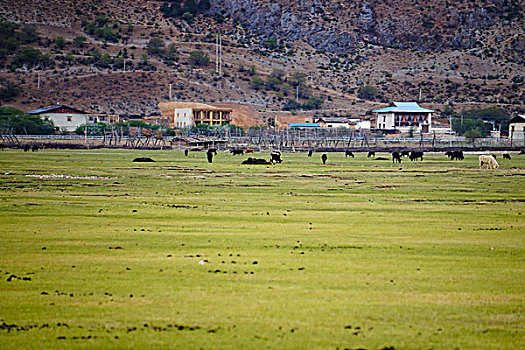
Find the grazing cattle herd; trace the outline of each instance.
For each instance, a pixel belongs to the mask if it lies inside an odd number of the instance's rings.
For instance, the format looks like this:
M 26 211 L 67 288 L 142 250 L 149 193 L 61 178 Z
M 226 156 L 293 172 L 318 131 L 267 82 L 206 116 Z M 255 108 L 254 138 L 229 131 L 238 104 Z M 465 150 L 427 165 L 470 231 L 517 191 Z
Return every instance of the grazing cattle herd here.
M 424 152 L 415 150 L 409 150 L 404 149 L 391 152 L 392 160 L 393 164 L 397 163 L 401 164 L 403 157 L 407 157 L 412 161 L 418 160 L 423 161 Z M 242 164 L 274 164 L 283 162 L 282 154 L 279 150 L 270 151 L 270 160 L 251 158 L 242 162 Z M 479 168 L 495 169 L 499 169 L 499 164 L 496 160 L 497 154 L 479 155 Z M 444 154 L 452 161 L 463 161 L 465 157 L 464 151 L 455 149 L 457 150 L 447 150 Z M 242 149 L 236 148 L 228 151 L 233 155 L 255 154 L 256 149 L 252 148 Z M 26 144 L 19 146 L 26 152 L 36 152 L 44 148 L 38 145 L 33 145 Z M 206 156 L 208 163 L 213 163 L 213 156 L 217 156 L 218 152 L 217 148 L 210 148 L 206 150 Z M 367 158 L 374 158 L 374 160 L 388 160 L 387 158 L 381 157 L 376 157 L 376 151 L 367 151 Z M 349 157 L 354 158 L 355 156 L 351 150 L 345 150 L 345 158 Z M 509 153 L 502 153 L 502 160 L 511 160 L 512 158 Z M 326 164 L 328 157 L 326 153 L 321 154 L 321 163 Z M 136 158 L 132 161 L 137 162 L 153 161 L 148 158 Z M 310 149 L 307 153 L 307 157 L 312 157 L 314 150 Z M 189 149 L 184 149 L 184 155 L 188 156 L 190 151 Z M 0 149 L 2 152 L 5 148 L 5 145 L 0 143 Z M 517 155 L 525 155 L 525 150 L 521 150 Z M 192 149 L 191 151 L 198 151 L 198 149 Z
M 424 153 L 425 152 L 412 150 L 413 151 L 405 150 L 395 151 L 391 152 L 392 159 L 392 163 L 397 163 L 401 164 L 403 157 L 407 157 L 412 161 L 417 161 L 415 160 L 423 161 Z M 500 167 L 496 160 L 496 155 L 492 154 L 487 156 L 483 155 L 479 157 L 479 164 L 481 169 L 484 164 L 487 164 L 490 169 L 496 169 Z M 449 150 L 444 153 L 451 160 L 463 160 L 466 159 L 462 150 Z M 280 151 L 272 151 L 270 154 L 270 164 L 282 163 L 282 155 Z M 250 153 L 254 153 L 255 149 L 248 149 L 245 151 L 241 149 L 234 149 L 230 151 L 233 155 L 240 155 Z M 245 164 L 267 164 L 263 162 L 256 162 L 255 159 L 250 158 L 250 160 L 242 163 Z M 345 158 L 350 157 L 354 158 L 355 156 L 353 152 L 349 150 L 345 150 Z M 323 164 L 326 164 L 328 157 L 326 153 L 321 154 L 321 160 Z M 369 151 L 367 154 L 367 158 L 374 158 L 376 155 L 375 151 Z M 512 160 L 508 153 L 503 153 L 503 159 Z M 313 150 L 308 150 L 307 157 L 311 157 L 313 153 Z M 374 160 L 387 160 L 383 157 L 378 157 Z M 210 159 L 207 160 L 211 163 Z M 216 155 L 216 150 L 214 150 Z

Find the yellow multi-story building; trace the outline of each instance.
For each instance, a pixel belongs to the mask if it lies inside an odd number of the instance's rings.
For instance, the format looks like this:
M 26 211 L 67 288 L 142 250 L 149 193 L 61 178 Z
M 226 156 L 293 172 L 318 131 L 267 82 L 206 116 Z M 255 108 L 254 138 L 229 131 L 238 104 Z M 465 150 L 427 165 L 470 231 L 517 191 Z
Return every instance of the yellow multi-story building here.
M 216 125 L 229 124 L 232 119 L 232 114 L 233 110 L 230 108 L 221 108 L 201 103 L 181 102 L 168 102 L 159 104 L 160 109 L 163 116 L 168 118 L 170 127 L 178 129 L 199 124 Z

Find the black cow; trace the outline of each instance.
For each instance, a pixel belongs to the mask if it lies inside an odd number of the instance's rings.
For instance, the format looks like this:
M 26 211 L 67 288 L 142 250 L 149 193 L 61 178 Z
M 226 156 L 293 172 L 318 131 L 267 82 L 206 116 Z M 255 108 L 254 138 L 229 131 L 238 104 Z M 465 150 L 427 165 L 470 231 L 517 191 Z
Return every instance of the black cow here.
M 313 153 L 313 151 L 311 150 L 309 150 L 308 155 L 308 157 L 311 157 Z
M 187 149 L 184 150 L 184 155 L 187 156 L 188 156 L 189 152 L 189 150 Z
M 213 159 L 214 151 L 211 149 L 209 149 L 206 154 L 207 155 L 207 159 L 208 163 L 212 163 Z M 215 149 L 215 153 L 216 155 L 216 151 Z
M 327 159 L 327 155 L 326 154 L 322 154 L 321 159 L 324 165 L 325 164 L 326 164 Z
M 229 151 L 231 152 L 233 156 L 238 155 L 243 155 L 244 153 L 245 152 L 241 149 L 236 149 Z
M 451 151 L 450 159 L 453 160 L 464 160 L 464 155 L 462 151 L 453 151 L 452 153 Z
M 134 162 L 155 162 L 152 158 L 146 157 L 137 157 L 139 158 L 135 158 L 131 161 Z
M 350 157 L 354 158 L 354 154 L 350 151 L 346 151 L 345 153 L 345 157 L 352 156 Z
M 399 152 L 395 151 L 396 152 L 392 152 L 392 160 L 394 164 L 397 160 L 397 162 L 400 163 L 402 162 L 402 158 Z
M 503 159 L 506 159 L 511 160 L 511 158 L 510 154 L 506 153 L 503 154 Z
M 271 163 L 282 163 L 281 154 L 281 152 L 277 151 L 272 151 L 270 154 L 271 159 L 270 160 Z
M 409 151 L 405 150 L 403 150 L 400 155 L 400 156 L 405 157 L 409 157 L 410 153 Z
M 240 164 L 257 165 L 267 165 L 271 164 L 271 163 L 264 159 L 253 158 L 249 157 L 249 158 L 245 160 Z
M 24 152 L 28 152 L 30 150 L 30 146 L 27 144 L 25 144 L 24 147 Z
M 452 160 L 464 160 L 464 155 L 462 151 L 452 151 L 448 150 L 450 151 L 445 152 L 445 156 L 446 155 Z
M 371 151 L 369 153 L 368 151 L 367 158 L 375 157 L 375 152 Z
M 40 149 L 38 145 L 33 145 L 31 149 L 32 152 L 36 152 Z
M 209 148 L 207 152 L 210 152 L 214 154 L 215 155 L 217 155 L 217 149 L 215 148 Z
M 411 161 L 413 161 L 419 158 L 422 162 L 424 153 L 419 151 L 411 151 L 409 157 Z
M 2 150 L 2 152 L 5 148 L 4 144 L 0 144 L 0 150 Z

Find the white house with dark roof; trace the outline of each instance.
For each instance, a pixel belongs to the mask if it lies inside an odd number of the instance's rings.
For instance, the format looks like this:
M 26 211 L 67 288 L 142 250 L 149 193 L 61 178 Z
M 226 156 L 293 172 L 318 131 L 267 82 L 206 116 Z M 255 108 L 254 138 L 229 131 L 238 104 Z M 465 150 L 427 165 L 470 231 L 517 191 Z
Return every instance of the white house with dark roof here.
M 509 120 L 509 137 L 514 140 L 519 139 L 525 139 L 525 115 L 519 115 L 514 117 Z
M 71 132 L 75 131 L 78 126 L 89 123 L 88 113 L 71 107 L 59 104 L 57 104 L 26 112 L 30 115 L 37 115 L 46 120 L 52 120 L 57 131 L 64 131 Z M 91 121 L 92 123 L 97 121 Z
M 374 110 L 373 113 L 376 113 L 376 128 L 383 130 L 396 130 L 400 132 L 407 132 L 411 129 L 415 132 L 419 133 L 420 132 L 427 133 L 431 131 L 432 116 L 433 110 L 422 108 L 415 102 L 394 102 L 389 106 L 382 109 Z

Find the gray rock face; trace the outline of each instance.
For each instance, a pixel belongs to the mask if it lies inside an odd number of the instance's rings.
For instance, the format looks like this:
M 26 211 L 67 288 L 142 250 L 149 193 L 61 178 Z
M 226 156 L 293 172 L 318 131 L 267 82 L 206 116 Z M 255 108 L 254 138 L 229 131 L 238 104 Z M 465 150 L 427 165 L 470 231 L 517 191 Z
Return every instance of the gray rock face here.
M 436 4 L 417 5 L 401 0 L 368 0 L 361 3 L 353 2 L 335 2 L 327 0 L 287 0 L 270 2 L 266 0 L 212 0 L 212 13 L 222 13 L 241 23 L 253 33 L 264 38 L 272 37 L 288 40 L 303 40 L 317 49 L 336 53 L 350 51 L 367 42 L 384 46 L 425 50 L 460 49 L 474 47 L 477 42 L 476 37 L 479 31 L 491 26 L 514 6 L 512 2 L 501 0 L 486 0 L 483 8 L 472 0 L 465 7 L 461 7 L 456 3 L 443 5 L 438 8 Z

